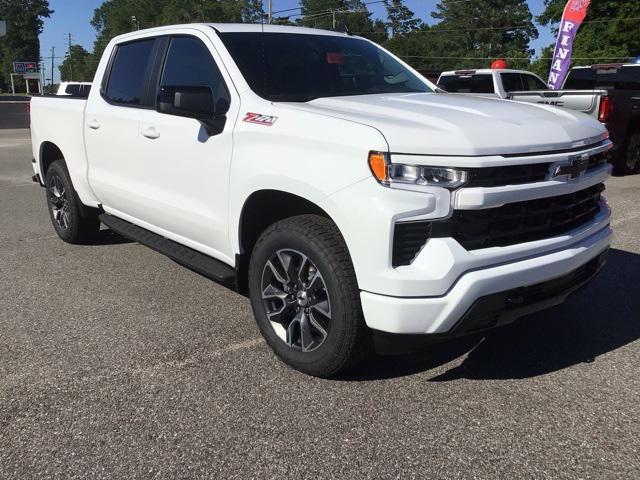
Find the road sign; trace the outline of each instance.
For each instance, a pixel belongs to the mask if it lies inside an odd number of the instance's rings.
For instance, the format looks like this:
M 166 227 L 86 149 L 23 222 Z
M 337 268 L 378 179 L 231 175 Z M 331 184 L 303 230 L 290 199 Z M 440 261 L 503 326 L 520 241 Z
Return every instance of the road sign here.
M 0 37 L 2 37 L 6 35 L 6 21 L 0 20 Z
M 13 62 L 13 73 L 19 74 L 38 73 L 38 66 L 37 62 Z

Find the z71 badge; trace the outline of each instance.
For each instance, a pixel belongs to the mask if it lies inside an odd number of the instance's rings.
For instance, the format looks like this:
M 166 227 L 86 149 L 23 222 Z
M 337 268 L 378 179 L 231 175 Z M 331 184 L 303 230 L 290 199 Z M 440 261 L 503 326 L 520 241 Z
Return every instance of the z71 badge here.
M 267 126 L 272 126 L 276 121 L 278 117 L 265 115 L 256 113 L 252 113 L 248 112 L 244 118 L 243 121 L 248 123 L 252 123 Z

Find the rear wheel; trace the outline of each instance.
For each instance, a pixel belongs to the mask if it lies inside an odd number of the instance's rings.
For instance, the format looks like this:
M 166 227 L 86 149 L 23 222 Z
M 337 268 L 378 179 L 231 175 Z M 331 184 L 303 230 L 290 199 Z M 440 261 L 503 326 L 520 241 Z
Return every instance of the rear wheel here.
M 47 205 L 52 223 L 59 237 L 67 243 L 78 244 L 87 243 L 95 239 L 100 227 L 100 222 L 96 215 L 82 215 L 81 202 L 74 189 L 65 164 L 63 160 L 57 160 L 52 163 L 47 172 L 45 181 Z
M 640 172 L 640 128 L 636 128 L 630 135 L 625 148 L 621 154 L 617 171 L 622 174 L 632 174 Z
M 357 283 L 347 248 L 336 226 L 328 219 L 315 215 L 301 215 L 275 223 L 262 234 L 253 251 L 249 268 L 249 289 L 253 310 L 262 334 L 276 354 L 290 366 L 311 375 L 327 377 L 348 369 L 364 358 L 370 350 L 370 338 L 363 319 Z

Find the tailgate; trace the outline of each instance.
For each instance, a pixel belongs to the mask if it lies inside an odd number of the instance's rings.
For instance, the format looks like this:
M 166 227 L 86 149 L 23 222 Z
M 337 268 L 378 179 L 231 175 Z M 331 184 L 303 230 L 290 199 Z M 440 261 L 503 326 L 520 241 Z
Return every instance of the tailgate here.
M 545 90 L 543 91 L 511 92 L 507 98 L 511 100 L 522 102 L 550 105 L 569 109 L 582 112 L 588 114 L 597 118 L 600 98 L 607 95 L 607 90 Z

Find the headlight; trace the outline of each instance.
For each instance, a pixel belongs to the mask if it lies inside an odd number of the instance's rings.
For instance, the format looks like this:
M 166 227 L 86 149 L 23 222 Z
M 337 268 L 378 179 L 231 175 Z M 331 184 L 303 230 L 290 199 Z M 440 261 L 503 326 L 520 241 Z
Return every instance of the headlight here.
M 370 152 L 369 157 L 369 165 L 374 176 L 381 184 L 393 188 L 407 189 L 407 187 L 416 186 L 439 186 L 444 188 L 453 189 L 457 188 L 465 184 L 468 179 L 468 172 L 464 170 L 453 168 L 400 164 L 390 162 L 387 154 L 378 152 Z

